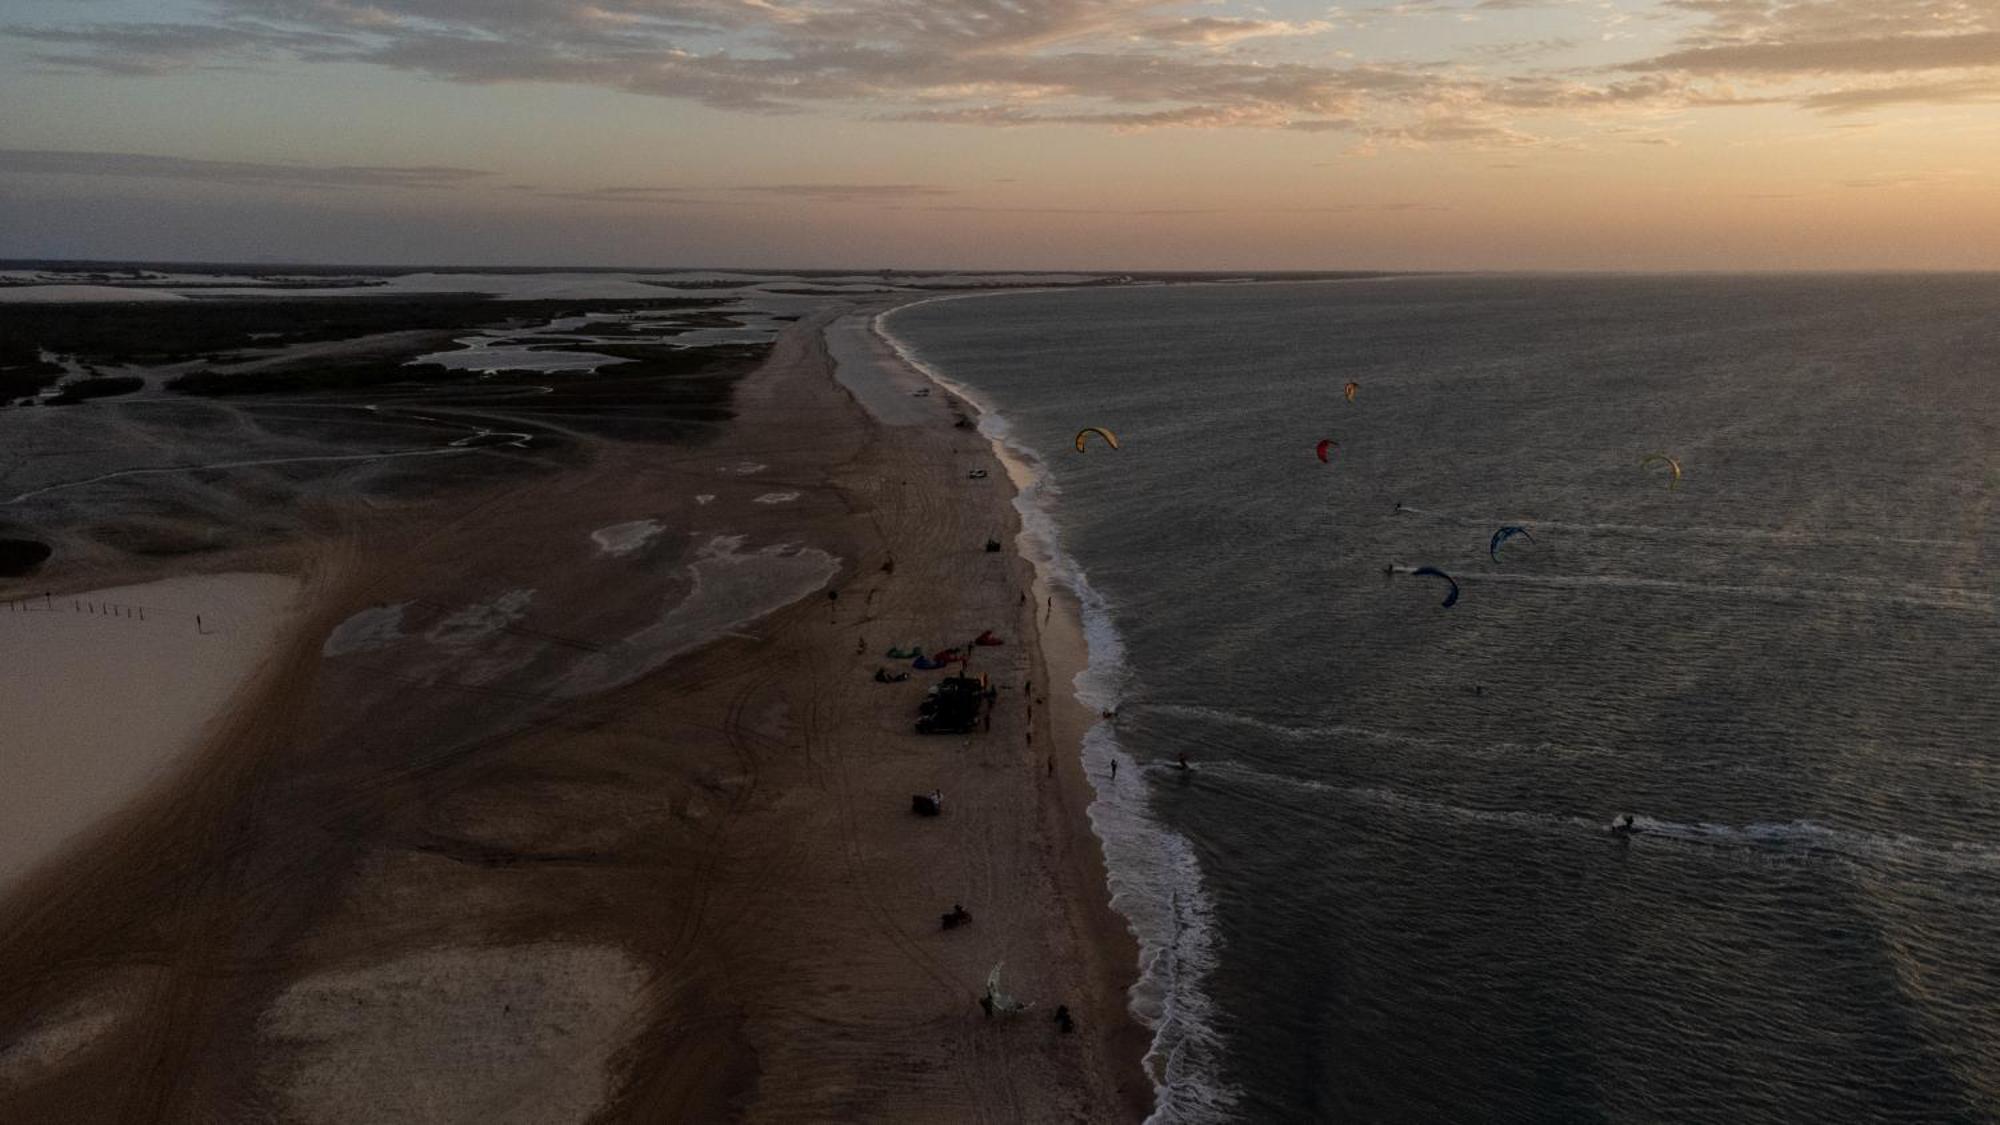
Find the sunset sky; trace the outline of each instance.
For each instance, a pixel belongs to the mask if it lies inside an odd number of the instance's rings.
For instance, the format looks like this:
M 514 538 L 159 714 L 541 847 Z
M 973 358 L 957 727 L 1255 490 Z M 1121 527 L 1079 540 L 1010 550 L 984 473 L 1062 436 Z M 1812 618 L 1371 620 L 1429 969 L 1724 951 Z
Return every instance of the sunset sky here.
M 418 263 L 1141 269 L 1360 268 L 2000 268 L 2000 0 L 1410 0 L 1381 2 L 1074 0 L 0 0 L 0 256 Z

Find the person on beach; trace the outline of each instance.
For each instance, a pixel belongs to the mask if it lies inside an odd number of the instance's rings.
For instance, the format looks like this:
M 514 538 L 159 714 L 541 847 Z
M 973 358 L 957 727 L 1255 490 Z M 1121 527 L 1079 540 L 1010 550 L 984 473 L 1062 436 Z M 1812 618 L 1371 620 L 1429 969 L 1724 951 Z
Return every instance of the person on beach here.
M 1115 780 L 1118 769 L 1118 761 L 1114 755 L 1110 762 L 1110 777 Z

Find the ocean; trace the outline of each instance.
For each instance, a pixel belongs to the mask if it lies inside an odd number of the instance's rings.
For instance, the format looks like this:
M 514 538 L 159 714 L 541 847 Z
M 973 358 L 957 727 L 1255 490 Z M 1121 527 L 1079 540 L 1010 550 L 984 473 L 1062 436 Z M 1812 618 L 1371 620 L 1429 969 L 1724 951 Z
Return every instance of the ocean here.
M 1091 289 L 930 301 L 887 314 L 880 325 L 903 349 L 981 405 L 983 428 L 1036 470 L 1020 501 L 1032 549 L 1047 553 L 1083 603 L 1092 664 L 1078 684 L 1092 708 L 1110 711 L 1085 744 L 1116 899 L 1145 946 L 1134 1007 L 1154 1028 L 1160 1121 L 1990 1120 L 2000 1116 L 2000 572 L 2000 276 L 1425 277 L 1334 283 Z M 1120 448 L 1070 445 L 1085 425 L 1113 430 Z M 1495 531 L 1527 529 L 1490 553 Z

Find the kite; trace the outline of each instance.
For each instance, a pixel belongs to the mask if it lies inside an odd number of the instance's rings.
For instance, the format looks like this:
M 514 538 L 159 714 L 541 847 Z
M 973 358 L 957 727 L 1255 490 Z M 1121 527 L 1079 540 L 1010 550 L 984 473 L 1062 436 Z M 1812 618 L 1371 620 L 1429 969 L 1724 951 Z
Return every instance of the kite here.
M 1663 462 L 1667 465 L 1671 475 L 1669 490 L 1677 490 L 1682 480 L 1683 473 L 1681 464 L 1677 459 L 1662 452 L 1653 452 L 1645 455 L 1641 458 L 1639 464 L 1642 469 L 1656 461 Z
M 1449 575 L 1435 567 L 1425 566 L 1417 569 L 1411 573 L 1420 576 L 1432 576 L 1443 579 L 1450 585 L 1450 592 L 1442 603 L 1442 607 L 1447 608 L 1453 606 L 1460 596 L 1460 588 L 1456 581 Z
M 1120 447 L 1114 434 L 1109 430 L 1098 427 L 1088 427 L 1078 432 L 1075 439 L 1075 450 L 1080 453 L 1085 451 L 1087 437 L 1094 433 L 1100 436 L 1109 447 L 1114 450 Z
M 1516 525 L 1506 525 L 1497 530 L 1492 537 L 1489 544 L 1489 556 L 1496 564 L 1500 561 L 1497 556 L 1497 551 L 1499 547 L 1516 535 L 1524 537 L 1531 543 L 1535 540 L 1527 528 Z

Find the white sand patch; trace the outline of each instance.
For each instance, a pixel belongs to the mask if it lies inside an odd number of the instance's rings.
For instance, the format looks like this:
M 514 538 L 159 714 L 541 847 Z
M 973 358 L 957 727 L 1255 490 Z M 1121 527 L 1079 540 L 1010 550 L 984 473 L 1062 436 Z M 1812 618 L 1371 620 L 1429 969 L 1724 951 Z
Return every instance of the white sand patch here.
M 122 1002 L 108 990 L 99 990 L 71 1001 L 12 1042 L 0 1047 L 0 1089 L 21 1088 L 50 1077 L 82 1058 L 89 1048 L 104 1037 L 130 1014 L 130 1002 Z
M 409 602 L 372 607 L 350 616 L 332 631 L 322 648 L 323 655 L 329 657 L 383 650 L 406 638 L 400 628 Z
M 0 888 L 19 877 L 77 833 L 129 801 L 199 741 L 205 726 L 258 667 L 288 621 L 298 582 L 270 573 L 188 577 L 54 598 L 29 598 L 0 604 L 0 744 L 5 750 L 0 776 Z
M 316 976 L 293 985 L 264 1013 L 259 1032 L 285 1059 L 265 1072 L 285 1107 L 283 1120 L 312 1123 L 397 1122 L 537 1125 L 588 1121 L 612 1092 L 611 1060 L 643 1026 L 648 968 L 618 948 L 547 944 L 499 949 L 442 949 L 420 952 L 371 967 Z
M 525 638 L 510 638 L 482 655 L 468 659 L 456 659 L 445 667 L 429 669 L 426 673 L 429 683 L 441 676 L 447 675 L 452 683 L 476 686 L 487 685 L 520 671 L 542 656 L 549 648 L 545 643 Z
M 532 589 L 515 589 L 489 601 L 465 607 L 440 621 L 424 634 L 424 639 L 435 646 L 457 650 L 467 649 L 501 633 L 523 617 L 536 592 Z
M 839 560 L 824 551 L 781 544 L 742 554 L 743 535 L 712 537 L 689 568 L 691 587 L 685 597 L 665 611 L 657 622 L 581 659 L 557 689 L 560 695 L 580 695 L 619 687 L 655 670 L 675 657 L 819 589 L 839 571 Z
M 649 519 L 622 523 L 595 530 L 590 534 L 601 554 L 617 557 L 629 555 L 643 548 L 666 529 L 659 521 Z
M 0 303 L 119 303 L 181 301 L 187 299 L 179 294 L 154 290 L 112 286 L 69 284 L 0 287 Z
M 695 496 L 695 502 L 701 506 L 705 506 L 713 502 L 717 497 L 713 494 L 699 494 Z
M 787 503 L 797 500 L 802 494 L 798 492 L 773 492 L 759 495 L 753 502 L 767 505 Z
M 582 351 L 537 350 L 526 347 L 470 346 L 461 350 L 423 354 L 408 361 L 406 365 L 435 364 L 450 370 L 463 370 L 491 374 L 507 371 L 524 371 L 540 373 L 593 372 L 600 368 L 634 361 L 624 358 Z

